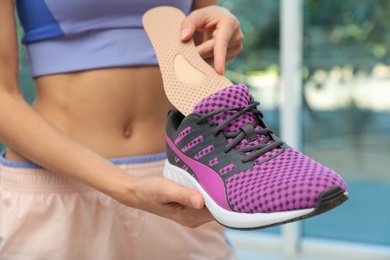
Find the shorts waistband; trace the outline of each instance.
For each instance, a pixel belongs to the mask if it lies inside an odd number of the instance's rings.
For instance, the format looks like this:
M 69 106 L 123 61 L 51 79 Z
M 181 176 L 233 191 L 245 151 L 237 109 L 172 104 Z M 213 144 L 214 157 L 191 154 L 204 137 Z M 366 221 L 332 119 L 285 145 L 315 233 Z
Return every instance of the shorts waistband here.
M 159 153 L 137 156 L 126 157 L 114 158 L 109 158 L 108 160 L 112 163 L 118 165 L 131 164 L 135 164 L 152 162 L 156 161 L 165 160 L 167 157 L 165 152 L 161 153 Z M 5 152 L 1 152 L 3 153 L 0 153 L 0 165 L 13 168 L 17 168 L 38 169 L 42 169 L 44 168 L 32 162 L 25 162 L 11 161 L 6 159 L 5 156 Z
M 30 193 L 61 193 L 82 192 L 95 191 L 94 189 L 84 184 L 62 175 L 43 168 L 40 166 L 30 162 L 17 162 L 6 160 L 3 153 L 0 157 L 0 185 L 2 190 Z M 162 176 L 162 169 L 167 155 L 164 153 L 150 155 L 130 157 L 108 159 L 113 163 L 123 170 L 134 176 L 141 177 Z

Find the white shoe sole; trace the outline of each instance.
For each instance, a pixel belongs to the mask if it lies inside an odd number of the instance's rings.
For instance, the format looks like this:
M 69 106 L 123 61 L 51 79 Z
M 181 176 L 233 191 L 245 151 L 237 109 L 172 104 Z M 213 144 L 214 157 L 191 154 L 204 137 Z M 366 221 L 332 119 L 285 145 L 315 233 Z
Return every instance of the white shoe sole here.
M 265 213 L 240 213 L 226 210 L 218 205 L 207 193 L 201 186 L 197 180 L 193 178 L 190 174 L 182 169 L 171 164 L 166 160 L 164 171 L 164 177 L 172 180 L 176 183 L 184 187 L 192 188 L 200 192 L 204 198 L 206 206 L 216 220 L 224 226 L 236 229 L 255 229 L 277 225 L 277 224 L 290 222 L 296 219 L 297 220 L 311 214 L 316 210 L 313 208 L 285 212 Z

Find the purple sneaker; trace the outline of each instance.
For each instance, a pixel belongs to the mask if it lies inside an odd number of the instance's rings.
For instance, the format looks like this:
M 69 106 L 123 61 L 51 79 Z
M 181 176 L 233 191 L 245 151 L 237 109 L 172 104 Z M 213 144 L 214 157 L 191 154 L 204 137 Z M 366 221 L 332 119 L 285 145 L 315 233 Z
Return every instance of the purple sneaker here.
M 260 104 L 253 99 L 245 85 L 234 85 L 213 94 L 199 102 L 190 114 L 186 117 L 177 110 L 173 110 L 169 113 L 167 125 L 167 160 L 164 171 L 164 176 L 183 186 L 197 189 L 203 196 L 207 207 L 216 220 L 224 226 L 237 229 L 257 229 L 295 221 L 323 213 L 339 205 L 348 199 L 345 182 L 338 174 L 295 150 L 279 139 L 265 125 L 262 114 L 256 107 Z

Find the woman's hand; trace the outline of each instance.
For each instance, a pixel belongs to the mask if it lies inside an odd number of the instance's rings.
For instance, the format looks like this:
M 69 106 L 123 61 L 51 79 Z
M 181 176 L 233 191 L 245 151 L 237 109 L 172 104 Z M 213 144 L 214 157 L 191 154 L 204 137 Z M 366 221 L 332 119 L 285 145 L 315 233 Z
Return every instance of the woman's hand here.
M 129 206 L 137 208 L 172 220 L 184 226 L 194 228 L 213 220 L 214 219 L 211 214 L 205 206 L 203 197 L 198 191 L 191 189 L 182 187 L 178 185 L 171 180 L 159 177 L 141 178 L 134 177 L 131 181 L 131 188 L 127 196 L 121 196 L 126 201 L 120 200 L 119 201 Z
M 214 5 L 195 10 L 188 15 L 183 21 L 181 25 L 181 38 L 183 41 L 187 41 L 193 37 L 199 53 L 203 59 L 210 64 L 213 65 L 217 73 L 222 74 L 224 73 L 226 63 L 234 59 L 238 53 L 242 51 L 242 42 L 244 37 L 241 31 L 239 22 L 235 16 L 230 13 L 227 9 Z

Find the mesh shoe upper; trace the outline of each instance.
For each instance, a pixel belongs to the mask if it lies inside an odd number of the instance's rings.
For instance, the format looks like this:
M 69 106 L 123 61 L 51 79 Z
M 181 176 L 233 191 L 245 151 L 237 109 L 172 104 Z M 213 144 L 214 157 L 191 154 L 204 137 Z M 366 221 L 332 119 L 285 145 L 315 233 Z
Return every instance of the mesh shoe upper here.
M 169 162 L 184 169 L 206 187 L 207 192 L 215 195 L 220 200 L 218 204 L 224 204 L 224 198 L 230 210 L 243 213 L 266 213 L 288 211 L 315 207 L 320 194 L 336 186 L 346 189 L 345 183 L 339 175 L 290 147 L 276 138 L 263 122 L 261 113 L 255 106 L 259 103 L 254 102 L 246 86 L 242 85 L 234 85 L 207 97 L 196 105 L 192 114 L 185 118 L 177 111 L 169 115 L 167 127 L 168 142 L 167 151 Z M 207 174 L 203 173 L 206 168 L 202 168 L 202 174 L 197 168 L 181 160 L 183 156 L 187 157 L 207 167 Z M 209 177 L 212 185 L 207 183 Z

